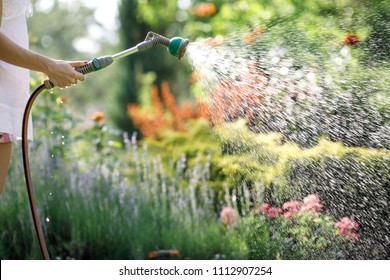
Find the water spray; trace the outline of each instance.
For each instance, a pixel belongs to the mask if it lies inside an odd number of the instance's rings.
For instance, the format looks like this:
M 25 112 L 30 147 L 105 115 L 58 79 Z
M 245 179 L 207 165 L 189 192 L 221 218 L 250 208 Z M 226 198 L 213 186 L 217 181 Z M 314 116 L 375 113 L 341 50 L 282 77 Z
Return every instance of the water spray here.
M 113 55 L 103 56 L 98 58 L 94 58 L 85 65 L 75 68 L 75 70 L 83 74 L 87 74 L 93 72 L 98 71 L 110 65 L 115 61 L 141 51 L 145 51 L 158 45 L 166 46 L 168 51 L 171 55 L 177 57 L 179 60 L 183 57 L 190 40 L 177 37 L 169 39 L 153 32 L 149 32 L 144 41 L 131 48 Z M 52 89 L 55 85 L 49 80 L 45 80 L 43 84 L 38 87 L 31 95 L 26 105 L 23 118 L 22 131 L 22 144 L 23 164 L 27 189 L 28 193 L 29 201 L 35 229 L 43 258 L 49 260 L 50 258 L 47 250 L 45 241 L 40 224 L 36 207 L 30 171 L 29 163 L 27 139 L 28 121 L 32 106 L 37 96 L 45 89 Z

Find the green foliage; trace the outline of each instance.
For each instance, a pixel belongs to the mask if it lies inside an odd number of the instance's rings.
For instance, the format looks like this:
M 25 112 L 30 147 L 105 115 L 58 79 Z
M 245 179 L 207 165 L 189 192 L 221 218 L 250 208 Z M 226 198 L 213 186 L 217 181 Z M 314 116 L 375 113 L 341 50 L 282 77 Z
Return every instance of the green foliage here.
M 40 94 L 39 98 L 36 100 L 32 114 L 34 120 L 35 128 L 34 132 L 41 136 L 32 143 L 32 149 L 38 149 L 42 145 L 46 146 L 47 151 L 54 161 L 58 159 L 63 159 L 70 155 L 66 153 L 66 148 L 65 144 L 73 143 L 76 140 L 72 133 L 79 121 L 70 110 L 67 104 L 67 98 L 63 95 L 59 94 L 60 90 L 55 89 L 51 91 L 46 91 Z M 37 86 L 36 81 L 31 80 L 31 87 Z

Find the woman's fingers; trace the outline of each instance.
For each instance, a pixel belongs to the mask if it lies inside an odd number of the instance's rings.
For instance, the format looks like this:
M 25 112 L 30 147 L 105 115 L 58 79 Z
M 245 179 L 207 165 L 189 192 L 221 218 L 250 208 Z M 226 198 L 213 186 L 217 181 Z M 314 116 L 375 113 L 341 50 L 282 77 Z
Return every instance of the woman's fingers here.
M 74 68 L 75 68 L 83 66 L 87 64 L 89 62 L 85 61 L 70 61 L 72 62 L 67 62 Z M 84 75 L 81 73 L 77 71 L 76 72 L 76 77 L 75 75 L 76 81 L 73 83 L 76 84 L 77 82 L 77 80 L 84 81 L 85 79 Z
M 83 74 L 75 70 L 74 67 L 77 67 L 85 65 L 85 62 L 82 61 L 68 62 L 58 60 L 53 62 L 52 66 L 50 68 L 50 72 L 47 74 L 51 82 L 55 85 L 62 88 L 69 87 L 72 85 L 77 84 L 78 80 L 83 81 L 85 78 Z

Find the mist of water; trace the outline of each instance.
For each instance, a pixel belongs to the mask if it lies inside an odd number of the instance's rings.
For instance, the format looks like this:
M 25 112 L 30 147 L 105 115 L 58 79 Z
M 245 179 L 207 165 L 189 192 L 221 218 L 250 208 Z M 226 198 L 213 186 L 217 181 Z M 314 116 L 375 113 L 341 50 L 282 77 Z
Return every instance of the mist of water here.
M 288 34 L 289 30 L 279 26 L 266 30 L 257 29 L 233 32 L 225 37 L 221 36 L 199 40 L 189 45 L 187 52 L 189 60 L 193 67 L 198 86 L 204 94 L 204 98 L 209 105 L 210 120 L 213 125 L 218 126 L 241 119 L 245 119 L 248 130 L 257 133 L 279 132 L 285 141 L 294 143 L 304 148 L 315 147 L 323 136 L 334 142 L 339 142 L 348 147 L 367 147 L 389 151 L 390 141 L 389 63 L 384 60 L 373 64 L 367 63 L 370 56 L 368 50 L 343 43 L 333 44 L 324 43 L 318 50 L 310 47 L 304 35 L 299 32 Z M 354 158 L 324 158 L 321 166 L 318 162 L 308 160 L 296 161 L 291 168 L 295 174 L 291 174 L 295 185 L 304 193 L 316 192 L 324 201 L 329 211 L 336 216 L 344 214 L 350 215 L 359 221 L 363 238 L 361 244 L 366 252 L 361 254 L 360 258 L 389 258 L 390 236 L 386 231 L 390 226 L 388 219 L 383 220 L 388 214 L 390 171 L 389 153 L 385 153 L 378 161 L 367 162 Z M 285 38 L 291 38 L 289 41 L 278 39 L 274 28 Z M 237 146 L 242 145 L 241 141 L 251 141 L 243 138 Z M 365 48 L 373 49 L 372 45 Z
M 189 45 L 187 51 L 189 59 L 194 68 L 201 89 L 211 108 L 211 119 L 215 124 L 245 118 L 250 129 L 255 132 L 280 132 L 289 140 L 306 147 L 315 145 L 321 136 L 328 135 L 331 140 L 342 142 L 349 146 L 364 146 L 390 149 L 390 137 L 388 91 L 389 80 L 379 68 L 370 68 L 365 64 L 358 65 L 358 60 L 354 55 L 354 47 L 343 44 L 330 48 L 328 52 L 317 53 L 306 46 L 305 39 L 298 34 L 290 35 L 294 42 L 280 42 L 272 43 L 275 33 L 259 32 L 246 30 L 230 34 L 226 37 L 219 36 L 215 38 L 203 39 Z

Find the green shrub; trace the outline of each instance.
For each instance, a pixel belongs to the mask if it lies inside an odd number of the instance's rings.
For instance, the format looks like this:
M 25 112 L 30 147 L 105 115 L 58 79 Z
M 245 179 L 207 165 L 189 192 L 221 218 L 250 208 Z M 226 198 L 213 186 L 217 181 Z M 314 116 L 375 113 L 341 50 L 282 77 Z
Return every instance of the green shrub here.
M 302 260 L 314 259 L 318 260 L 323 259 L 345 259 L 344 251 L 350 242 L 346 241 L 340 236 L 338 236 L 334 227 L 334 222 L 331 216 L 308 211 L 308 212 L 298 214 L 294 217 L 288 218 L 281 216 L 274 218 L 270 218 L 265 215 L 258 214 L 254 214 L 244 218 L 233 228 L 245 241 L 248 252 L 247 259 L 267 259 Z

